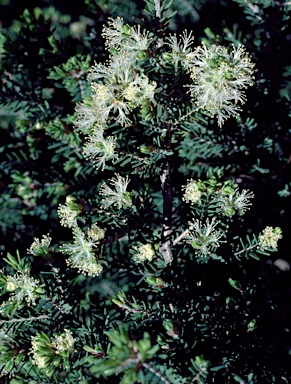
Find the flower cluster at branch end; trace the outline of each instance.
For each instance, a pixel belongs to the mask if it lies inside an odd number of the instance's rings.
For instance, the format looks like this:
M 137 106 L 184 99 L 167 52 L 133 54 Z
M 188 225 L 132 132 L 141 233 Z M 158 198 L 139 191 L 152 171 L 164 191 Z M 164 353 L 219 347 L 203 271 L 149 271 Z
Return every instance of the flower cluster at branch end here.
M 262 251 L 263 250 L 270 248 L 275 251 L 277 251 L 277 244 L 278 240 L 282 239 L 282 230 L 278 227 L 274 228 L 269 226 L 267 226 L 259 236 L 259 247 Z
M 58 335 L 54 334 L 52 338 L 44 333 L 38 333 L 32 337 L 31 346 L 32 362 L 41 370 L 43 370 L 48 377 L 52 376 L 56 368 L 57 367 L 62 365 L 65 370 L 70 369 L 70 362 L 69 360 L 70 356 L 74 354 L 74 345 L 75 341 L 70 330 L 65 330 L 62 334 Z
M 184 194 L 182 200 L 193 205 L 196 204 L 200 205 L 204 198 L 207 199 L 211 198 L 211 204 L 214 205 L 218 213 L 224 216 L 230 217 L 237 213 L 237 214 L 242 215 L 250 208 L 251 204 L 250 200 L 254 197 L 253 193 L 246 190 L 239 191 L 236 184 L 231 180 L 223 182 L 213 176 L 205 181 L 189 179 L 186 186 L 182 186 L 182 190 L 184 190 Z
M 7 277 L 7 283 L 6 287 L 7 291 L 13 293 L 10 297 L 9 301 L 15 301 L 19 303 L 25 302 L 28 305 L 32 304 L 34 305 L 37 298 L 41 296 L 44 291 L 38 280 L 28 276 L 24 274 L 15 274 L 15 275 Z
M 92 93 L 90 97 L 84 100 L 84 102 L 77 105 L 76 110 L 78 114 L 78 118 L 75 122 L 76 127 L 85 133 L 93 133 L 95 125 L 104 128 L 106 127 L 108 120 L 114 120 L 118 123 L 126 126 L 132 123 L 128 115 L 134 109 L 139 107 L 143 118 L 146 119 L 151 109 L 150 105 L 155 104 L 154 95 L 155 89 L 157 84 L 149 79 L 144 73 L 140 64 L 142 59 L 146 57 L 146 52 L 152 40 L 149 32 L 140 32 L 140 26 L 131 28 L 128 24 L 123 24 L 123 19 L 119 18 L 109 20 L 109 26 L 104 28 L 103 32 L 103 36 L 106 40 L 106 45 L 111 54 L 108 63 L 104 65 L 100 63 L 91 67 L 90 74 L 88 78 L 91 83 Z
M 187 55 L 187 66 L 191 76 L 193 83 L 189 85 L 192 98 L 197 107 L 206 111 L 212 116 L 217 116 L 218 124 L 220 127 L 228 117 L 237 115 L 240 110 L 238 103 L 245 104 L 246 98 L 243 89 L 254 84 L 253 80 L 254 64 L 253 64 L 242 46 L 234 47 L 230 53 L 225 47 L 213 45 L 209 46 L 203 44 Z
M 37 238 L 34 239 L 34 241 L 28 250 L 27 250 L 29 254 L 31 254 L 34 256 L 42 256 L 47 257 L 49 254 L 49 248 L 52 238 L 48 235 L 43 235 L 43 238 L 40 240 Z
M 103 270 L 103 268 L 98 259 L 95 252 L 95 249 L 98 245 L 100 241 L 104 236 L 104 230 L 95 225 L 93 225 L 89 230 L 88 228 L 87 235 L 83 233 L 81 229 L 77 227 L 73 228 L 74 240 L 74 244 L 64 244 L 61 246 L 61 250 L 64 254 L 68 254 L 70 256 L 66 261 L 67 265 L 73 268 L 77 268 L 80 273 L 94 277 L 100 275 Z
M 71 331 L 66 329 L 61 335 L 55 336 L 52 340 L 52 344 L 55 349 L 56 353 L 57 354 L 63 354 L 68 355 L 74 353 L 74 344 L 75 340 L 72 335 Z
M 66 202 L 64 206 L 64 204 L 60 204 L 58 208 L 58 214 L 60 218 L 60 222 L 62 226 L 72 228 L 77 227 L 77 220 L 78 216 L 83 210 L 83 206 L 78 201 L 78 199 L 70 195 L 66 197 Z
M 109 160 L 113 160 L 117 158 L 117 154 L 115 153 L 116 141 L 112 136 L 107 136 L 109 137 L 104 138 L 104 130 L 101 128 L 96 128 L 93 133 L 93 134 L 89 136 L 87 141 L 83 149 L 83 154 L 86 159 L 92 159 L 93 163 L 96 168 L 100 168 L 103 170 L 105 167 L 105 162 Z
M 246 210 L 250 209 L 251 204 L 250 200 L 254 197 L 253 193 L 246 190 L 242 190 L 241 194 L 237 188 L 234 193 L 228 194 L 219 193 L 214 199 L 219 205 L 219 209 L 220 213 L 228 217 L 232 216 L 236 213 L 243 215 L 246 211 Z
M 198 219 L 193 222 L 189 222 L 189 235 L 187 235 L 188 241 L 187 241 L 196 251 L 198 255 L 206 257 L 215 249 L 220 246 L 221 240 L 220 240 L 223 235 L 221 231 L 214 229 L 219 224 L 213 219 L 211 222 L 207 219 L 205 224 L 203 225 Z
M 110 184 L 115 188 L 113 189 L 105 183 L 101 185 L 99 193 L 103 197 L 102 201 L 103 207 L 107 208 L 111 206 L 111 205 L 115 206 L 119 208 L 131 206 L 132 200 L 131 193 L 127 191 L 127 187 L 130 181 L 127 176 L 123 177 L 116 173 L 116 177 L 109 180 Z
M 155 255 L 155 251 L 152 245 L 150 244 L 144 244 L 134 248 L 135 252 L 133 259 L 136 263 L 142 263 L 146 261 L 152 261 Z
M 188 203 L 195 204 L 193 203 L 197 203 L 200 201 L 201 195 L 197 181 L 195 181 L 191 179 L 186 186 L 182 186 L 182 190 L 185 190 L 182 200 Z

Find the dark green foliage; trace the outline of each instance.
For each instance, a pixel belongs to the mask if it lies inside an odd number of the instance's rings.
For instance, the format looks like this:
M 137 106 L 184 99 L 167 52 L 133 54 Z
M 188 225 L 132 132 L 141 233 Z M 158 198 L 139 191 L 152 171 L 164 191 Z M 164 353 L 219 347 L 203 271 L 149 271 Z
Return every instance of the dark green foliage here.
M 291 92 L 290 39 L 290 3 L 282 1 L 208 0 L 140 1 L 88 0 L 74 4 L 45 0 L 25 5 L 12 1 L 0 1 L 3 17 L 0 33 L 0 128 L 1 132 L 0 291 L 2 303 L 0 307 L 0 383 L 121 383 L 125 384 L 256 383 L 290 383 L 290 267 L 289 244 L 290 222 L 290 104 Z M 180 33 L 193 30 L 194 45 L 244 46 L 255 64 L 254 85 L 246 90 L 246 101 L 239 115 L 230 118 L 220 127 L 210 112 L 202 108 L 195 112 L 189 86 L 192 82 L 186 57 L 175 64 L 167 38 L 173 33 Z M 128 117 L 131 123 L 118 124 L 118 111 L 111 110 L 102 128 L 103 139 L 97 142 L 95 164 L 83 152 L 97 128 L 79 119 L 86 108 L 98 110 L 102 88 L 94 95 L 94 85 L 111 86 L 111 78 L 100 81 L 89 68 L 96 62 L 106 65 L 108 59 L 114 60 L 123 46 L 130 45 L 130 28 L 137 24 L 150 32 L 151 43 L 146 49 L 132 50 L 135 56 L 134 78 L 127 83 L 147 78 L 147 90 L 154 86 L 154 99 L 128 94 Z M 106 46 L 102 27 L 116 17 L 124 18 L 120 45 Z M 115 157 L 107 158 L 103 169 L 95 166 L 104 144 L 111 136 L 116 140 Z M 125 193 L 120 190 L 127 177 L 129 182 Z M 191 199 L 187 198 L 186 191 L 192 181 Z M 95 96 L 99 102 L 92 107 Z

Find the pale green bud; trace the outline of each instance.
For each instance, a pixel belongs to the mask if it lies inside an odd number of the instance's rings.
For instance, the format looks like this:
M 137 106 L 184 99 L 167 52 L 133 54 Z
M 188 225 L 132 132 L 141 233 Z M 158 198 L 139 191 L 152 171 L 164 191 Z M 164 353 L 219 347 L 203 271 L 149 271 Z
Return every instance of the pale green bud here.
M 13 281 L 9 281 L 8 283 L 7 281 L 7 285 L 6 287 L 7 291 L 11 292 L 15 291 L 18 287 L 18 285 Z

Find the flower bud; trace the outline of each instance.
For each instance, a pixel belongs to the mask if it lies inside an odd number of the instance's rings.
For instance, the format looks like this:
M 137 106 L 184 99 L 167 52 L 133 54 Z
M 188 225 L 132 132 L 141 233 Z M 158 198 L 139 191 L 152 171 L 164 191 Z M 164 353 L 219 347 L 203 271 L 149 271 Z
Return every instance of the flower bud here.
M 18 286 L 15 282 L 11 281 L 9 281 L 8 283 L 7 281 L 7 285 L 6 287 L 7 291 L 11 292 L 15 291 L 18 287 Z
M 69 194 L 66 198 L 66 204 L 69 209 L 74 212 L 81 212 L 83 209 L 83 205 L 78 202 L 79 200 L 77 198 L 70 195 Z
M 173 57 L 170 53 L 166 52 L 165 54 L 164 52 L 162 56 L 163 60 L 168 61 L 172 61 Z

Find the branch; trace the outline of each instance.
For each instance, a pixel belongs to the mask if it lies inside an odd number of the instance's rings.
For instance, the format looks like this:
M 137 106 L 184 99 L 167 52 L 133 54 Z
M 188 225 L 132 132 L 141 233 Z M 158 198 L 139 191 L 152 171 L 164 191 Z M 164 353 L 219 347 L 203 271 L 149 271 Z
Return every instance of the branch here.
M 180 233 L 180 237 L 179 235 L 173 242 L 173 246 L 175 245 L 184 237 L 189 233 L 189 229 L 186 229 L 181 235 Z
M 85 97 L 85 94 L 83 85 L 82 80 L 80 80 L 79 78 L 78 83 L 80 90 L 82 101 Z
M 142 365 L 161 380 L 163 383 L 168 384 L 172 384 L 172 382 L 170 381 L 158 371 L 151 366 L 151 365 L 147 363 L 143 363 Z
M 202 108 L 203 107 L 199 107 L 194 109 L 193 109 L 184 115 L 180 117 L 175 121 L 173 125 L 175 126 L 177 125 L 188 117 L 192 115 L 193 113 L 198 111 L 198 110 Z
M 236 256 L 243 253 L 248 251 L 258 246 L 258 243 L 257 243 L 253 245 L 241 250 L 242 251 L 239 251 L 235 253 L 234 252 L 234 256 Z
M 9 323 L 21 322 L 30 321 L 34 321 L 43 319 L 47 319 L 50 317 L 46 315 L 42 315 L 38 317 L 21 318 L 19 319 L 4 320 L 0 320 L 0 324 Z
M 163 196 L 163 217 L 164 215 L 163 224 L 163 233 L 162 237 L 163 239 L 163 243 L 159 250 L 162 254 L 166 263 L 170 263 L 173 259 L 172 255 L 171 248 L 170 236 L 172 231 L 171 228 L 172 204 L 172 192 L 170 182 L 169 167 L 165 168 L 161 177 L 162 190 Z
M 166 264 L 170 263 L 173 259 L 171 249 L 171 243 L 170 236 L 172 232 L 171 225 L 172 227 L 172 209 L 173 211 L 172 202 L 172 193 L 170 175 L 171 168 L 170 163 L 170 158 L 168 157 L 161 176 L 161 186 L 163 198 L 163 222 L 162 245 L 159 250 L 162 254 L 164 258 Z M 171 149 L 171 126 L 170 124 L 167 125 L 166 148 L 169 152 Z
M 138 365 L 140 363 L 141 357 L 139 354 L 135 356 L 137 357 L 130 357 L 126 359 L 123 363 L 116 371 L 116 373 L 118 373 L 124 370 L 132 364 L 134 363 L 134 364 Z
M 156 17 L 160 19 L 161 17 L 160 1 L 161 0 L 154 0 L 155 7 L 156 13 Z

